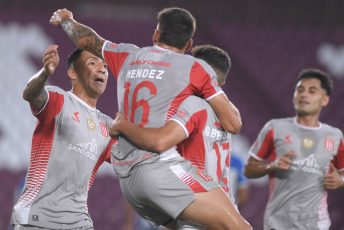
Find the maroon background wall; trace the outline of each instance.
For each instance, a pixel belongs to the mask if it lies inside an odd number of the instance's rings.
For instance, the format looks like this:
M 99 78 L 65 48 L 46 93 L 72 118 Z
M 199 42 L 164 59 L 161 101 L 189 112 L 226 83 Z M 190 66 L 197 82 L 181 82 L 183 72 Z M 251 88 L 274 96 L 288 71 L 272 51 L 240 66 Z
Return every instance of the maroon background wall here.
M 110 1 L 105 0 L 91 1 L 45 1 L 41 0 L 27 1 L 0 1 L 0 28 L 12 28 L 13 24 L 25 28 L 31 25 L 37 25 L 52 42 L 59 45 L 60 65 L 50 83 L 57 85 L 66 90 L 70 90 L 70 84 L 66 76 L 65 63 L 68 54 L 74 49 L 74 45 L 61 30 L 48 24 L 49 18 L 55 10 L 65 7 L 73 11 L 74 16 L 78 21 L 95 29 L 102 37 L 118 43 L 122 42 L 145 46 L 151 44 L 151 37 L 156 26 L 156 12 L 165 7 L 179 6 L 190 10 L 198 20 L 197 29 L 194 39 L 194 45 L 209 43 L 225 49 L 232 58 L 232 68 L 224 91 L 239 109 L 243 119 L 243 128 L 241 132 L 252 143 L 265 122 L 273 118 L 293 116 L 292 97 L 296 77 L 303 68 L 319 68 L 332 74 L 335 87 L 330 103 L 324 110 L 321 117 L 322 121 L 344 130 L 343 116 L 344 112 L 344 75 L 338 69 L 336 73 L 324 58 L 324 50 L 335 60 L 343 60 L 341 48 L 344 44 L 344 31 L 342 24 L 344 17 L 341 11 L 344 6 L 344 2 L 315 0 L 309 3 L 295 0 L 273 1 L 252 1 L 246 0 L 234 2 L 222 0 L 201 3 L 195 0 L 166 2 L 162 1 Z M 97 175 L 89 196 L 89 210 L 97 230 L 122 229 L 124 214 L 124 202 L 116 177 L 107 175 Z M 0 165 L 0 229 L 7 229 L 13 204 L 15 187 L 26 172 L 27 166 L 21 166 L 15 169 Z M 251 184 L 250 200 L 241 211 L 244 217 L 258 230 L 262 229 L 263 214 L 267 199 L 267 185 Z M 343 189 L 329 192 L 329 209 L 333 230 L 344 230 L 344 208 Z M 110 75 L 107 90 L 98 103 L 97 108 L 112 117 L 117 112 L 116 91 L 116 83 L 111 73 Z M 41 56 L 27 57 L 37 71 L 41 66 Z M 6 130 L 0 125 L 0 139 L 6 136 Z M 25 43 L 28 38 L 23 33 L 18 41 Z M 0 65 L 0 70 L 2 74 L 9 66 Z M 10 153 L 0 152 L 0 156 L 10 157 Z M 20 46 L 11 45 L 10 53 Z M 6 58 L 8 53 L 1 52 L 1 58 Z M 25 84 L 18 84 L 20 93 Z M 1 74 L 0 78 L 13 77 Z M 11 90 L 13 89 L 4 87 L 0 90 Z M 0 34 L 1 41 L 6 34 Z M 14 65 L 10 68 L 22 68 Z M 18 139 L 22 138 L 18 133 Z M 10 63 L 15 63 L 15 59 Z

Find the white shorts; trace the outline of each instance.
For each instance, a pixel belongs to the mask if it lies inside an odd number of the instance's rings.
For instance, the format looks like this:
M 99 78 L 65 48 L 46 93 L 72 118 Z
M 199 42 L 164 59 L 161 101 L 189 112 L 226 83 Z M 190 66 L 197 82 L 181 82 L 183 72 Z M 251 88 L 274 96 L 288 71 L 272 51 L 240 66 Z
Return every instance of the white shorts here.
M 130 176 L 125 178 L 120 178 L 120 184 L 123 195 L 140 216 L 143 218 L 153 227 L 166 224 L 178 217 L 183 210 L 195 200 L 195 193 L 202 192 L 206 192 L 216 188 L 221 187 L 211 177 L 202 170 L 196 168 L 191 163 L 180 156 L 164 161 L 158 161 L 147 164 L 138 165 L 133 170 Z

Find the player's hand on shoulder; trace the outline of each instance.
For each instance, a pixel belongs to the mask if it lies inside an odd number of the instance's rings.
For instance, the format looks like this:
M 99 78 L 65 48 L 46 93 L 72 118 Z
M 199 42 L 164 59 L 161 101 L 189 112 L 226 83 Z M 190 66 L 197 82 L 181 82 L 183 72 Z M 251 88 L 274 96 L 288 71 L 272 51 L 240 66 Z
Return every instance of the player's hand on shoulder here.
M 109 128 L 109 133 L 111 137 L 116 139 L 118 135 L 122 134 L 121 133 L 120 130 L 121 126 L 121 122 L 122 124 L 125 120 L 125 118 L 123 114 L 119 112 L 117 112 L 116 117 L 111 123 Z
M 48 47 L 44 54 L 43 59 L 43 64 L 44 70 L 47 75 L 51 76 L 54 72 L 59 63 L 58 46 L 56 45 L 52 45 Z
M 61 23 L 64 19 L 69 18 L 73 19 L 73 15 L 72 12 L 64 8 L 65 9 L 60 9 L 54 12 L 51 18 L 49 23 L 58 27 L 61 27 Z

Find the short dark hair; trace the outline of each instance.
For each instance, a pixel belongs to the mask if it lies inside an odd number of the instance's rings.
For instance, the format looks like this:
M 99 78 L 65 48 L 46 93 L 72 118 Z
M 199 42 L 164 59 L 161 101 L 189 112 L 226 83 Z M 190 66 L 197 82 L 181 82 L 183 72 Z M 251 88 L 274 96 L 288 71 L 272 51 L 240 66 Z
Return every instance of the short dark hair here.
M 72 68 L 73 65 L 76 60 L 80 57 L 82 52 L 84 51 L 78 48 L 77 48 L 68 56 L 67 61 L 67 71 L 71 68 Z
M 316 78 L 316 79 L 320 80 L 321 84 L 321 88 L 322 88 L 326 91 L 327 95 L 331 95 L 333 88 L 333 84 L 332 80 L 329 75 L 329 74 L 326 73 L 316 69 L 305 69 L 301 71 L 296 81 L 296 84 L 298 84 L 298 82 L 304 79 Z
M 170 8 L 166 8 L 159 12 L 158 17 L 158 28 L 160 32 L 160 36 L 159 41 L 167 45 L 181 49 L 185 48 L 189 41 L 193 37 L 196 27 L 196 21 L 189 11 L 175 7 Z
M 221 84 L 227 79 L 225 79 L 231 67 L 231 61 L 229 55 L 223 50 L 215 46 L 206 44 L 208 45 L 204 45 L 196 46 L 191 50 L 193 56 L 197 58 L 201 59 L 207 62 L 213 69 L 217 69 L 219 71 L 224 74 L 224 79 L 221 79 L 219 75 L 218 77 L 218 81 L 220 85 Z

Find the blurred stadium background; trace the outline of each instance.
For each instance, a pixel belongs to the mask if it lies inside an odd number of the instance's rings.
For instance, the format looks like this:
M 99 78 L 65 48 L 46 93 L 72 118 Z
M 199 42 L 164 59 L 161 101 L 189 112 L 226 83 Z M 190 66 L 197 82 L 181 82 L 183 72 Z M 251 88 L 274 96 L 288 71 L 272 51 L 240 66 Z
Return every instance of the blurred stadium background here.
M 17 198 L 16 189 L 26 172 L 29 160 L 30 144 L 36 121 L 30 112 L 29 105 L 21 99 L 22 91 L 29 78 L 40 69 L 42 56 L 47 46 L 51 44 L 59 44 L 60 64 L 50 82 L 66 90 L 71 89 L 66 73 L 65 64 L 68 54 L 74 49 L 74 45 L 61 30 L 48 24 L 53 12 L 60 8 L 66 8 L 72 11 L 78 21 L 94 28 L 99 35 L 114 42 L 134 43 L 139 46 L 151 45 L 151 38 L 156 25 L 156 13 L 164 7 L 177 6 L 188 10 L 197 18 L 197 29 L 194 39 L 194 45 L 211 44 L 221 47 L 228 52 L 232 60 L 232 68 L 224 90 L 241 112 L 243 120 L 243 128 L 240 134 L 234 137 L 234 149 L 246 160 L 248 147 L 252 144 L 263 125 L 272 118 L 294 116 L 292 97 L 296 77 L 303 68 L 318 68 L 329 73 L 333 78 L 335 87 L 330 103 L 322 113 L 321 121 L 344 130 L 344 15 L 342 11 L 344 7 L 344 1 L 338 0 L 304 0 L 247 0 L 235 1 L 225 0 L 203 1 L 189 0 L 185 1 L 131 0 L 103 0 L 91 1 L 63 0 L 55 1 L 33 0 L 14 0 L 8 1 L 0 0 L 0 71 L 1 75 L 0 94 L 1 101 L 0 106 L 2 117 L 0 121 L 0 230 L 8 230 L 12 207 Z M 122 229 L 124 214 L 124 202 L 117 180 L 110 165 L 104 165 L 97 176 L 89 196 L 89 210 L 97 230 L 111 230 Z M 266 179 L 252 181 L 249 202 L 241 209 L 242 214 L 256 230 L 262 229 L 263 215 L 267 199 L 268 192 Z M 330 191 L 328 201 L 333 230 L 344 230 L 344 208 L 343 189 Z M 107 90 L 99 100 L 97 108 L 106 114 L 113 117 L 117 111 L 116 92 L 116 82 L 110 73 Z

